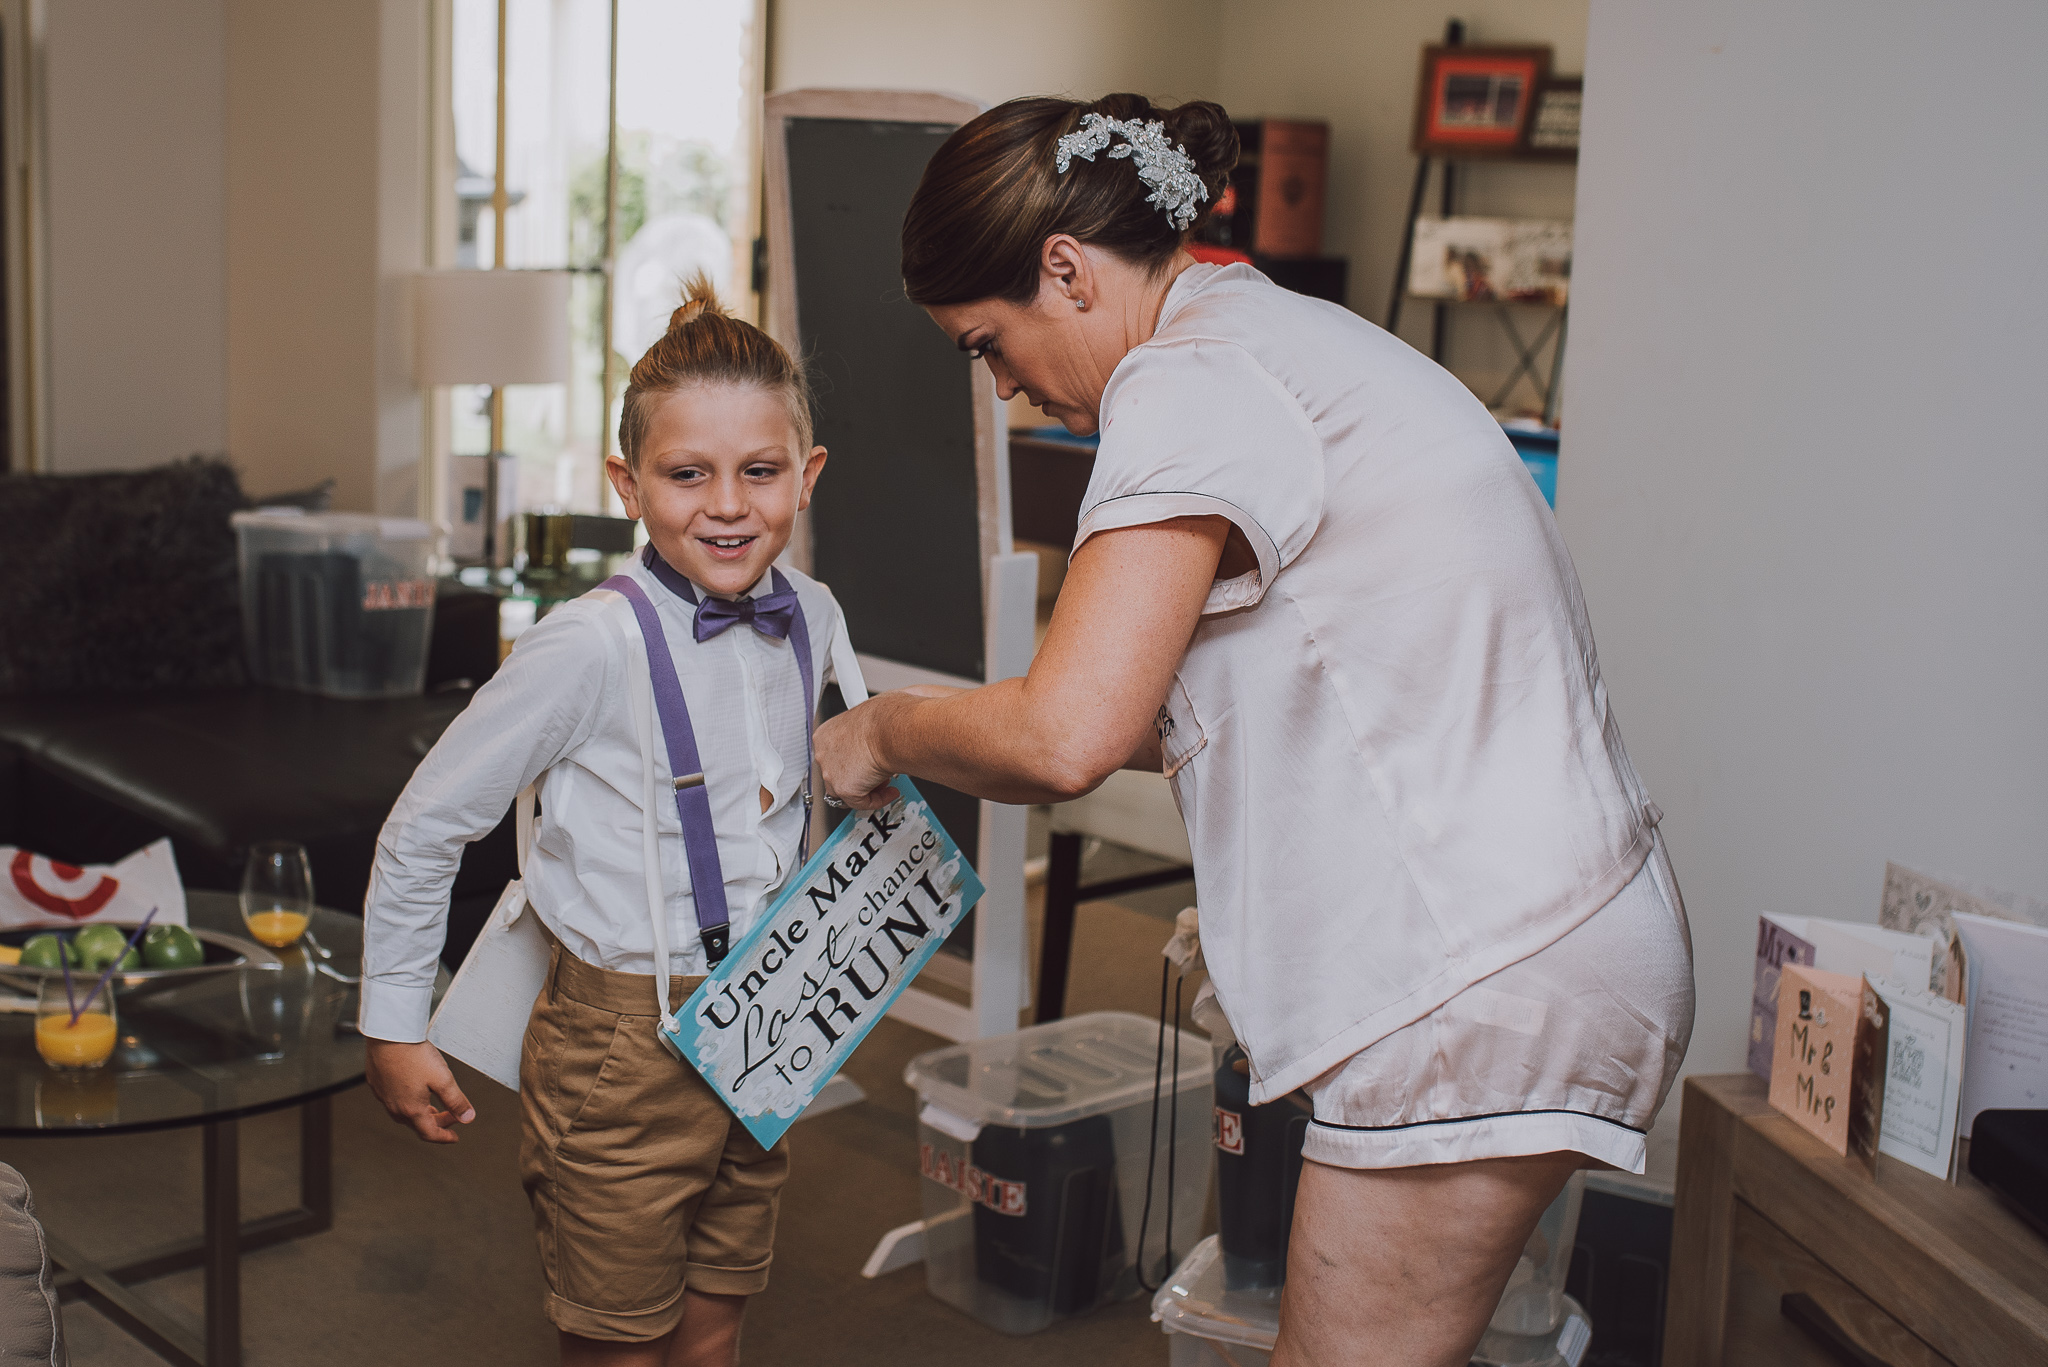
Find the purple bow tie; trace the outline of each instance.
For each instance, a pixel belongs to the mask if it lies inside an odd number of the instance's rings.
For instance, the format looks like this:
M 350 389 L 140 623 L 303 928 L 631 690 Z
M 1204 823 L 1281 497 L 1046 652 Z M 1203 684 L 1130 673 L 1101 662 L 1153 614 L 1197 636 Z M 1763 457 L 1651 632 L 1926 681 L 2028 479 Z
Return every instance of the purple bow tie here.
M 699 643 L 709 640 L 738 623 L 745 622 L 764 635 L 780 640 L 788 638 L 797 606 L 797 594 L 794 588 L 784 587 L 754 598 L 730 599 L 706 595 L 698 605 L 692 630 Z

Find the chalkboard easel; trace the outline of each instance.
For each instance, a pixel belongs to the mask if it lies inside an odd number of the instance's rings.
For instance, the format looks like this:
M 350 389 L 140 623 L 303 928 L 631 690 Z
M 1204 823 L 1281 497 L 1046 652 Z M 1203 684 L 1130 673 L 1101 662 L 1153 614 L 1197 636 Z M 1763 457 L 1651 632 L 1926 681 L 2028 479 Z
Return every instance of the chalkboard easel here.
M 830 451 L 827 470 L 790 550 L 796 564 L 830 586 L 845 612 L 870 688 L 879 691 L 923 682 L 970 686 L 1026 673 L 1034 646 L 1037 556 L 1012 550 L 1006 441 L 991 376 L 968 358 L 904 294 L 899 271 L 902 217 L 931 154 L 980 107 L 957 97 L 916 92 L 800 90 L 768 95 L 764 113 L 768 330 L 809 367 L 814 383 L 818 442 Z M 943 824 L 973 859 L 986 891 L 972 919 L 971 940 L 935 957 L 924 976 L 971 990 L 970 1006 L 915 986 L 904 993 L 890 1014 L 955 1041 L 1013 1031 L 1028 1001 L 1023 871 L 1026 812 L 922 783 Z

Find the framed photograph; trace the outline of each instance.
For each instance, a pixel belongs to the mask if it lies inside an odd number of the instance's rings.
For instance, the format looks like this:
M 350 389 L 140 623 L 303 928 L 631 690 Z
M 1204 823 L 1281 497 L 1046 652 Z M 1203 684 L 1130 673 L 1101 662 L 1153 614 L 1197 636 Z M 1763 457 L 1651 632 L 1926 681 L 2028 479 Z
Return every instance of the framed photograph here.
M 1513 156 L 1523 149 L 1540 91 L 1548 78 L 1552 50 L 1543 46 L 1511 47 L 1430 46 L 1424 49 L 1412 146 L 1421 155 L 1456 157 Z
M 1550 77 L 1540 89 L 1523 154 L 1538 159 L 1569 161 L 1577 158 L 1579 148 L 1583 79 L 1579 77 Z
M 1417 297 L 1466 302 L 1492 301 L 1563 306 L 1568 300 L 1573 228 L 1569 222 L 1472 217 L 1424 218 L 1415 221 L 1407 291 Z

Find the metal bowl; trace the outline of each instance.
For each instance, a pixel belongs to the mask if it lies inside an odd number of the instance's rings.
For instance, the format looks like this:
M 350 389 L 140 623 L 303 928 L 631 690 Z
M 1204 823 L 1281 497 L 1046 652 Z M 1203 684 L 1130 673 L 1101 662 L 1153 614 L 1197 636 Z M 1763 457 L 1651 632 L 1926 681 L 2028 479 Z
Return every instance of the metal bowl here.
M 283 965 L 277 954 L 254 941 L 189 924 L 186 928 L 200 941 L 206 957 L 202 964 L 178 969 L 140 969 L 115 973 L 110 980 L 125 995 L 140 996 L 189 983 L 214 974 L 244 968 L 277 969 Z M 30 968 L 0 963 L 0 981 L 30 993 L 38 992 L 45 978 L 61 978 L 63 970 Z M 35 935 L 51 932 L 51 927 L 0 932 L 0 943 L 18 948 Z M 83 989 L 96 980 L 99 974 L 73 969 L 73 979 Z

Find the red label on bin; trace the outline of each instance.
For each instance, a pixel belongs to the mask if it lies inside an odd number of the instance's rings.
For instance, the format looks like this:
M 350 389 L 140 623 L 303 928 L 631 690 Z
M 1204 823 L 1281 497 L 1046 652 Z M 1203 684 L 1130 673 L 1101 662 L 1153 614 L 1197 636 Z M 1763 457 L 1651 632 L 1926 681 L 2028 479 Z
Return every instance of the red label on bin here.
M 1243 1122 L 1241 1114 L 1216 1106 L 1214 1110 L 1214 1142 L 1218 1149 L 1229 1154 L 1241 1156 L 1244 1152 Z
M 920 1166 L 923 1176 L 962 1193 L 971 1201 L 1004 1215 L 1023 1217 L 1027 1209 L 1027 1184 L 1001 1179 L 972 1166 L 964 1158 L 928 1144 L 920 1144 Z
M 435 602 L 433 581 L 426 579 L 396 581 L 376 581 L 366 585 L 362 605 L 365 611 L 428 608 Z

